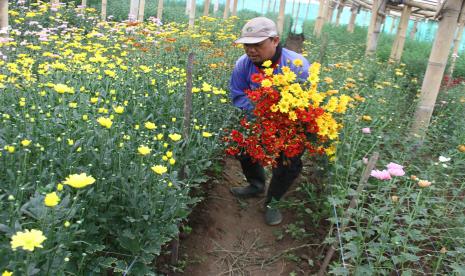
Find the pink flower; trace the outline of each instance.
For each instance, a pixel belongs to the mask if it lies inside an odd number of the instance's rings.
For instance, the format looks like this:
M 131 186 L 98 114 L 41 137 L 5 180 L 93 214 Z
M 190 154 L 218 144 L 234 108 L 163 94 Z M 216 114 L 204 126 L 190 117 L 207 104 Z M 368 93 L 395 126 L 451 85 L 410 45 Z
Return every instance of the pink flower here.
M 364 128 L 362 128 L 362 133 L 366 134 L 370 134 L 371 132 L 370 128 L 368 127 Z
M 380 180 L 390 180 L 391 178 L 391 174 L 387 171 L 389 170 L 382 170 L 384 171 L 376 170 L 372 170 L 370 174 L 371 176 L 376 178 Z
M 387 165 L 388 172 L 389 172 L 391 176 L 401 176 L 405 175 L 405 173 L 402 166 L 398 164 L 392 162 Z

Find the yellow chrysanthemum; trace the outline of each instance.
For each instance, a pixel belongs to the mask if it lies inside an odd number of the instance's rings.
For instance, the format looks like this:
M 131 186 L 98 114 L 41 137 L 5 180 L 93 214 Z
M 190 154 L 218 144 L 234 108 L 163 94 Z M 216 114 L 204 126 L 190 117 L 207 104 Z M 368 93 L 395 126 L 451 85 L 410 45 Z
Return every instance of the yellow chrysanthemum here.
M 180 134 L 173 133 L 175 134 L 170 134 L 168 135 L 171 140 L 176 141 L 180 140 L 182 137 Z
M 117 107 L 113 107 L 113 108 L 115 112 L 115 113 L 120 114 L 122 114 L 124 111 L 124 107 L 122 106 L 115 106 Z
M 25 147 L 28 147 L 30 145 L 31 141 L 32 140 L 25 139 L 21 141 L 21 145 Z
M 212 136 L 213 134 L 208 132 L 204 132 L 206 131 L 202 132 L 202 136 L 207 138 Z
M 265 79 L 261 82 L 261 86 L 266 88 L 267 87 L 271 87 L 273 85 L 272 81 L 268 80 L 270 79 Z
M 95 178 L 94 178 L 91 176 L 87 176 L 86 173 L 82 173 L 80 174 L 73 174 L 68 176 L 63 183 L 64 184 L 68 185 L 74 188 L 82 188 L 92 184 L 95 182 Z
M 148 147 L 144 145 L 142 145 L 138 147 L 138 151 L 140 153 L 138 154 L 145 155 L 149 154 L 152 150 Z
M 5 270 L 2 274 L 1 276 L 12 276 L 13 274 L 14 273 L 7 270 Z
M 303 61 L 300 59 L 295 59 L 294 61 L 293 59 L 293 64 L 298 67 L 304 66 L 303 65 Z
M 153 171 L 158 174 L 161 175 L 167 172 L 167 167 L 160 165 L 156 165 L 151 167 L 152 171 Z
M 12 236 L 11 244 L 11 248 L 15 251 L 18 247 L 22 247 L 25 250 L 33 252 L 36 247 L 39 248 L 43 248 L 42 244 L 46 239 L 47 238 L 43 235 L 42 231 L 34 229 L 30 230 L 26 229 L 25 231 L 21 232 L 17 232 L 16 234 Z
M 44 199 L 44 204 L 49 207 L 53 207 L 57 205 L 60 201 L 60 199 L 56 193 L 57 192 L 47 193 Z
M 272 64 L 271 60 L 267 60 L 261 64 L 263 65 L 261 66 L 266 67 L 270 67 Z
M 152 130 L 157 128 L 157 126 L 152 122 L 145 122 L 144 126 L 145 126 L 146 129 Z
M 97 120 L 98 123 L 102 126 L 109 129 L 110 128 L 111 128 L 113 122 L 112 121 L 110 118 L 103 117 L 99 117 Z

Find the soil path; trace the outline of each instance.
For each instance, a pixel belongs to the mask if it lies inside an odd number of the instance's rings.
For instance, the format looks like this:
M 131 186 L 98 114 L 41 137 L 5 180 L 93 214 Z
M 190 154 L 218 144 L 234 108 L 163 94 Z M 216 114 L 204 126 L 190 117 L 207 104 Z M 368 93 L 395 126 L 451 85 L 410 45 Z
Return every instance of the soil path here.
M 180 257 L 187 263 L 184 272 L 177 275 L 201 276 L 210 275 L 249 275 L 256 276 L 301 275 L 310 275 L 316 272 L 320 264 L 324 248 L 320 245 L 328 230 L 327 223 L 322 219 L 320 223 L 313 225 L 307 222 L 305 228 L 310 235 L 304 239 L 293 239 L 290 234 L 286 232 L 290 225 L 299 220 L 297 212 L 288 209 L 282 210 L 284 219 L 281 225 L 272 227 L 265 224 L 263 203 L 264 197 L 241 200 L 235 198 L 229 191 L 229 187 L 246 185 L 246 181 L 241 172 L 240 164 L 236 159 L 226 158 L 222 177 L 211 183 L 204 200 L 193 212 L 189 221 L 192 231 L 187 237 L 181 240 Z M 301 181 L 307 180 L 309 175 L 313 175 L 313 167 L 308 162 L 304 162 L 304 172 L 284 198 L 300 196 L 296 189 Z

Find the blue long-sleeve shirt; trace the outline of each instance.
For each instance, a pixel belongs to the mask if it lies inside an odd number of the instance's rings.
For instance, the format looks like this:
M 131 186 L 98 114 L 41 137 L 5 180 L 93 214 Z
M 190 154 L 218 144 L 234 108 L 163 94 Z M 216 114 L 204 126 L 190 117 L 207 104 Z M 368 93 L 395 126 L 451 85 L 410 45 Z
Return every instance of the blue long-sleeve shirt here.
M 233 105 L 241 109 L 251 111 L 254 107 L 253 103 L 249 100 L 244 91 L 248 89 L 257 89 L 261 84 L 252 82 L 251 79 L 252 74 L 259 72 L 251 60 L 245 54 L 237 60 L 231 76 L 230 85 L 230 98 L 232 99 Z M 281 67 L 288 66 L 297 76 L 298 80 L 305 81 L 308 77 L 309 62 L 301 55 L 283 47 L 278 66 L 274 70 L 274 74 L 282 73 Z M 303 62 L 302 66 L 297 67 L 292 62 L 297 59 L 299 59 Z

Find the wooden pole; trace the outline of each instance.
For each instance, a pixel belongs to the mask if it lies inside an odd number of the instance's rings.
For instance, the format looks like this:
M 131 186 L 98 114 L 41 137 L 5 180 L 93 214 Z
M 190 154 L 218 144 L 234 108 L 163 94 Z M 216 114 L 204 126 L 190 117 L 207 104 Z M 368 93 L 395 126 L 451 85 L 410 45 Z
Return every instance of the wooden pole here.
M 296 31 L 296 28 L 298 24 L 299 19 L 299 15 L 301 2 L 299 0 L 297 7 L 296 15 L 295 16 L 295 20 L 293 32 L 295 35 Z
M 414 40 L 417 29 L 418 19 L 417 21 L 415 18 L 414 23 L 411 30 L 409 35 L 410 39 Z
M 4 37 L 8 37 L 9 18 L 8 17 L 8 0 L 0 0 L 0 36 Z
M 136 21 L 138 17 L 139 1 L 140 0 L 131 0 L 130 4 L 129 21 Z M 103 6 L 103 1 L 102 4 Z
M 163 10 L 164 0 L 158 0 L 157 14 L 157 18 L 161 20 L 162 20 L 163 14 Z
M 311 0 L 308 0 L 307 5 L 306 11 L 305 15 L 304 20 L 307 20 L 310 9 L 310 4 Z
M 143 22 L 144 20 L 145 4 L 145 0 L 139 0 L 138 16 L 137 19 L 139 22 Z
M 397 18 L 393 16 L 392 18 L 392 22 L 391 24 L 389 33 L 392 33 L 393 32 L 396 25 Z
M 328 5 L 326 0 L 320 0 L 320 3 L 318 15 L 315 22 L 314 31 L 314 35 L 318 37 L 322 36 L 321 35 L 321 32 L 325 22 L 325 16 L 327 13 L 327 7 Z
M 401 58 L 403 50 L 406 37 L 407 29 L 409 20 L 411 13 L 411 7 L 409 6 L 404 6 L 398 26 L 396 38 L 395 38 L 391 51 L 390 58 L 392 61 L 399 62 Z
M 268 14 L 271 10 L 270 11 L 271 7 L 271 4 L 272 0 L 268 0 L 267 11 Z
M 106 21 L 107 13 L 107 0 L 102 0 L 101 5 L 101 19 L 102 21 Z
M 276 11 L 276 8 L 277 0 L 274 0 L 273 9 L 273 13 L 277 12 Z
M 81 5 L 81 6 L 86 7 L 87 5 L 87 0 L 82 0 Z
M 332 23 L 332 20 L 335 8 L 336 8 L 336 2 L 332 1 L 334 0 L 329 0 L 328 7 L 328 12 L 326 17 L 326 21 L 329 23 Z
M 190 14 L 191 1 L 193 0 L 186 0 L 186 5 L 185 14 L 188 15 Z
M 347 27 L 347 31 L 350 33 L 352 33 L 354 32 L 356 17 L 358 13 L 359 6 L 356 4 L 352 3 L 352 5 L 350 9 L 351 11 L 351 16 Z
M 209 15 L 210 1 L 211 0 L 205 0 L 204 5 L 204 7 L 203 16 L 207 16 Z
M 286 0 L 280 0 L 279 13 L 277 22 L 278 34 L 281 36 L 283 34 L 284 24 L 285 12 L 285 8 Z
M 372 10 L 372 17 L 370 26 L 372 31 L 368 35 L 368 41 L 366 51 L 366 56 L 375 56 L 379 36 L 384 16 L 380 14 L 386 14 L 385 13 L 385 12 L 387 0 L 378 0 L 376 5 L 374 4 L 373 3 L 374 8 Z
M 261 14 L 264 15 L 264 6 L 265 0 L 262 0 L 261 3 Z
M 229 16 L 230 0 L 226 0 L 224 11 L 223 15 L 223 19 L 227 19 Z
M 339 234 L 342 234 L 347 226 L 345 222 L 350 220 L 350 211 L 357 205 L 357 201 L 359 196 L 362 192 L 369 178 L 371 172 L 374 168 L 379 156 L 379 152 L 374 152 L 362 174 L 362 176 L 359 182 L 356 192 L 351 199 L 348 207 L 344 213 L 340 225 L 340 229 Z M 326 274 L 326 270 L 332 257 L 336 250 L 338 244 L 336 240 L 331 246 L 327 253 L 323 262 L 317 275 L 322 276 Z
M 191 51 L 188 56 L 187 68 L 186 77 L 186 92 L 184 104 L 184 114 L 183 129 L 184 139 L 188 139 L 189 135 L 189 131 L 191 119 L 192 107 L 192 97 L 193 79 L 192 75 L 193 71 L 193 63 L 194 55 Z
M 190 12 L 189 17 L 189 27 L 191 30 L 194 26 L 195 19 L 196 5 L 196 0 L 191 0 Z
M 412 125 L 411 132 L 413 136 L 423 138 L 430 121 L 445 69 L 450 49 L 451 44 L 453 40 L 457 24 L 462 2 L 464 0 L 447 0 L 442 11 L 442 17 L 440 21 L 429 59 L 428 64 L 422 85 L 420 99 L 414 117 L 414 121 Z
M 213 11 L 215 15 L 218 11 L 219 9 L 219 0 L 215 0 L 214 7 Z
M 458 52 L 459 48 L 462 38 L 464 30 L 465 22 L 464 20 L 460 20 L 458 26 L 456 34 L 454 40 L 453 45 L 453 51 L 451 57 L 452 57 L 448 75 L 449 76 L 447 84 L 447 86 L 450 86 L 453 77 L 453 73 L 455 68 L 456 61 L 458 57 Z M 465 10 L 462 10 L 462 16 L 464 11 Z
M 292 1 L 292 5 L 291 16 L 293 17 L 294 16 L 295 8 L 295 0 Z
M 231 15 L 233 16 L 237 16 L 237 10 L 238 0 L 233 0 L 233 4 L 232 13 Z
M 344 2 L 346 1 L 342 0 L 339 3 L 338 8 L 337 6 L 337 11 L 335 25 L 338 26 L 339 26 L 340 22 L 340 17 L 343 11 L 344 7 Z

